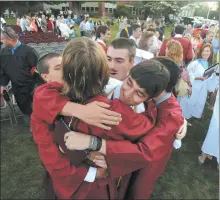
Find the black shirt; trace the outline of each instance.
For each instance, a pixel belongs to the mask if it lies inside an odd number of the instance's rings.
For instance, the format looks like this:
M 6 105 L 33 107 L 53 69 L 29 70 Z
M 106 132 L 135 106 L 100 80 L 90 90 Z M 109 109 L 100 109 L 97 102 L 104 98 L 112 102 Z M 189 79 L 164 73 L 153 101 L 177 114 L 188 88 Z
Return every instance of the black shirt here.
M 0 52 L 0 63 L 1 61 L 0 69 L 0 73 L 1 85 L 3 86 L 7 85 L 10 80 L 12 84 L 12 90 L 15 96 L 15 98 L 20 109 L 24 114 L 30 115 L 32 111 L 31 107 L 32 101 L 32 92 L 34 88 L 35 84 L 35 79 L 33 75 L 32 75 L 30 71 L 33 66 L 36 66 L 37 62 L 37 56 L 36 51 L 32 48 L 24 44 L 22 44 L 14 51 L 13 55 L 12 52 L 8 47 L 4 47 Z

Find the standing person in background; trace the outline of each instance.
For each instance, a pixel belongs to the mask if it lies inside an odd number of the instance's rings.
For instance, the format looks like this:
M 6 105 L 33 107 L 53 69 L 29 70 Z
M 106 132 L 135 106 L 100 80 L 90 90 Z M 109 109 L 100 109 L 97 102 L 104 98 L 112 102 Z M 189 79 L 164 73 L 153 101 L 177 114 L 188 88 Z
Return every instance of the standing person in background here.
M 154 53 L 150 50 L 152 50 L 151 47 L 152 49 L 154 37 L 154 33 L 152 32 L 148 32 L 148 31 L 144 33 L 143 33 L 140 39 L 138 48 L 149 52 Z
M 106 42 L 108 42 L 111 38 L 111 36 L 109 28 L 106 26 L 102 26 L 102 25 L 98 27 L 96 31 L 96 37 L 95 41 L 102 47 L 105 52 L 106 53 L 107 53 L 107 49 Z
M 208 43 L 212 44 L 212 41 L 214 36 L 214 32 L 210 31 L 209 30 L 206 34 L 205 39 L 201 42 L 199 43 L 197 47 L 198 49 L 202 47 L 204 44 Z
M 120 34 L 120 38 L 121 37 L 129 38 L 131 36 L 132 32 L 131 22 L 128 18 L 128 20 L 124 20 L 124 28 L 122 30 Z
M 212 41 L 213 49 L 213 64 L 215 64 L 217 60 L 217 55 L 219 51 L 219 35 L 220 37 L 219 33 L 220 31 L 218 30 L 215 35 Z
M 36 19 L 34 14 L 31 18 L 31 22 L 30 29 L 31 32 L 38 32 L 38 28 L 35 22 L 37 21 L 35 21 Z
M 48 31 L 47 27 L 47 23 L 46 16 L 44 15 L 42 15 L 41 26 L 41 28 L 43 32 L 47 32 Z
M 166 43 L 170 40 L 176 40 L 180 42 L 183 49 L 183 61 L 186 65 L 187 64 L 191 61 L 193 57 L 192 52 L 192 43 L 184 38 L 183 39 L 183 34 L 184 30 L 185 30 L 183 25 L 177 25 L 175 28 L 175 36 L 170 38 L 167 40 L 163 41 L 159 54 L 159 56 L 165 56 L 166 47 Z
M 30 32 L 31 30 L 31 20 L 30 16 L 27 15 L 26 17 L 25 24 L 27 31 Z
M 39 19 L 37 15 L 35 18 L 35 23 L 37 27 L 39 32 L 42 32 L 41 28 L 40 17 Z
M 175 89 L 174 93 L 183 111 L 184 110 L 185 110 L 184 104 L 182 104 L 182 101 L 185 101 L 191 93 L 191 87 L 190 78 L 189 74 L 187 70 L 183 65 L 183 49 L 180 43 L 181 42 L 179 42 L 175 40 L 169 40 L 166 46 L 166 56 L 172 60 L 180 66 L 181 72 L 179 79 L 175 87 Z
M 138 46 L 139 40 L 141 36 L 142 32 L 141 30 L 141 26 L 138 24 L 132 24 L 131 28 L 132 26 L 132 36 L 131 34 L 130 39 L 134 40 L 134 41 L 136 45 L 137 46 Z
M 191 24 L 188 24 L 185 31 L 184 30 L 184 35 L 186 32 L 192 35 L 193 33 L 193 29 Z
M 23 15 L 20 20 L 20 25 L 22 32 L 28 31 L 27 30 L 25 24 L 25 15 Z
M 155 31 L 159 33 L 159 40 L 162 41 L 163 39 L 163 33 L 160 27 L 160 22 L 156 20 L 157 21 L 155 21 L 152 23 L 153 27 L 154 30 L 155 28 Z
M 208 90 L 207 77 L 204 77 L 204 73 L 207 68 L 208 70 L 209 64 L 209 62 L 212 58 L 212 45 L 210 44 L 204 44 L 199 50 L 198 54 L 197 59 L 192 62 L 188 65 L 187 69 L 190 75 L 190 80 L 192 87 L 192 95 L 183 102 L 182 102 L 184 105 L 183 114 L 186 119 L 190 119 L 192 117 L 198 118 L 198 119 L 202 117 L 203 112 L 205 104 L 207 97 Z
M 71 15 L 68 15 L 67 19 L 65 20 L 67 25 L 70 27 L 72 25 L 74 25 L 74 23 L 72 19 L 71 20 Z
M 193 32 L 192 44 L 194 52 L 195 53 L 197 49 L 198 44 L 202 42 L 203 41 L 201 35 L 201 30 L 198 30 Z
M 60 15 L 58 15 L 56 21 L 56 33 L 61 36 L 60 26 L 61 22 L 61 18 Z
M 162 46 L 162 42 L 160 41 L 156 35 L 157 35 L 156 30 L 153 28 L 148 28 L 147 31 L 148 33 L 152 33 L 154 34 L 153 39 L 153 43 L 150 49 L 150 52 L 154 54 L 154 56 L 158 56 L 160 48 L 159 47 L 159 42 L 161 43 L 160 47 Z M 151 24 L 150 27 L 153 27 Z
M 37 62 L 37 56 L 33 48 L 21 43 L 18 39 L 18 36 L 13 29 L 9 27 L 5 27 L 1 33 L 1 39 L 5 47 L 1 49 L 0 56 L 0 68 L 1 86 L 6 86 L 11 80 L 12 86 L 12 91 L 15 97 L 18 106 L 21 111 L 25 116 L 25 121 L 29 118 L 32 112 L 32 103 L 33 93 L 35 85 L 35 80 L 34 76 L 30 72 L 32 68 L 36 66 Z
M 217 158 L 217 162 L 218 164 L 219 165 L 219 91 L 218 89 L 216 100 L 214 107 L 214 109 L 209 127 L 206 137 L 202 146 L 202 153 L 198 158 L 198 160 L 200 164 L 204 164 L 204 163 L 207 158 L 209 159 L 213 159 L 213 156 Z M 218 77 L 219 80 L 219 68 L 217 72 L 216 70 L 216 74 Z M 218 166 L 218 168 L 220 167 Z
M 48 16 L 47 25 L 49 33 L 50 32 L 54 32 L 54 27 L 55 29 L 54 25 L 54 22 L 52 16 Z
M 85 24 L 85 36 L 90 37 L 91 37 L 91 33 L 92 33 L 90 26 L 89 17 L 86 17 Z
M 84 20 L 82 21 L 81 22 L 79 26 L 80 30 L 80 32 L 81 36 L 85 36 L 85 29 L 86 31 L 85 27 L 86 23 L 85 25 L 85 20 Z

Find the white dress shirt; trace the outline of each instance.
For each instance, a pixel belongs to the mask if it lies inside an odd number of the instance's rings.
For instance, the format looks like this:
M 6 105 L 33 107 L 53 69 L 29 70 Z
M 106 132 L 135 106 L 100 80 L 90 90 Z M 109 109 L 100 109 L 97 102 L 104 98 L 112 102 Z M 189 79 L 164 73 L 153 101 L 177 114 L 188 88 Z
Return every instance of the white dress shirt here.
M 129 39 L 135 40 L 134 41 L 136 45 L 137 47 L 138 45 L 138 41 L 135 37 L 134 38 L 132 34 Z

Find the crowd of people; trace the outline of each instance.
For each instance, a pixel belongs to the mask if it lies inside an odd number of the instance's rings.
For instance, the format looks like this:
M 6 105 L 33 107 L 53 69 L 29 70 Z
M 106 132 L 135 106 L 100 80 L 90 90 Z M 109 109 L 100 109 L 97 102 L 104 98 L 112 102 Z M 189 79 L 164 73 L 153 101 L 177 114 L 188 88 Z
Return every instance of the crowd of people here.
M 79 24 L 81 36 L 69 41 L 61 55 L 54 53 L 47 54 L 39 58 L 32 48 L 20 42 L 18 36 L 12 28 L 4 26 L 1 30 L 1 41 L 4 45 L 0 52 L 1 64 L 1 86 L 6 86 L 11 81 L 14 95 L 18 105 L 23 114 L 30 119 L 33 138 L 37 145 L 38 151 L 45 170 L 45 186 L 47 198 L 56 199 L 148 199 L 151 194 L 158 179 L 164 172 L 173 150 L 181 147 L 181 140 L 186 136 L 187 124 L 185 119 L 202 118 L 208 94 L 210 96 L 210 109 L 214 110 L 207 136 L 202 147 L 202 153 L 198 158 L 199 164 L 204 164 L 206 158 L 210 160 L 216 158 L 219 164 L 219 100 L 219 65 L 214 65 L 219 62 L 219 30 L 217 26 L 211 25 L 202 39 L 201 32 L 205 31 L 199 27 L 176 25 L 170 38 L 164 40 L 164 28 L 159 21 L 148 20 L 142 23 L 138 19 L 132 21 L 128 19 L 119 20 L 119 33 L 107 47 L 111 37 L 111 25 L 100 22 L 94 23 L 85 15 Z M 71 29 L 75 22 L 69 14 L 66 20 L 61 16 L 57 17 L 55 26 L 53 17 L 37 16 L 30 17 L 25 16 L 18 21 L 23 31 L 54 31 L 56 26 L 60 27 L 61 35 L 68 33 L 67 28 Z M 6 89 L 1 87 L 1 93 Z
M 16 25 L 17 25 L 21 28 L 22 32 L 53 32 L 62 36 L 62 37 L 71 38 L 75 37 L 76 31 L 74 27 L 74 24 L 78 22 L 78 21 L 77 17 L 72 15 L 72 13 L 64 16 L 63 12 L 60 12 L 60 14 L 55 16 L 49 11 L 45 11 L 47 12 L 30 13 L 27 15 L 23 15 L 22 17 L 18 17 L 17 20 Z

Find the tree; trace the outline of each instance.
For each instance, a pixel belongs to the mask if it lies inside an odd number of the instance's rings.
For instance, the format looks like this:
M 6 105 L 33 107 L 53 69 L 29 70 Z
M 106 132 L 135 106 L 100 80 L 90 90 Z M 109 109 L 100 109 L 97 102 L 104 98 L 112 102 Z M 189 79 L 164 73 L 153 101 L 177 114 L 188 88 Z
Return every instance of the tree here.
M 69 2 L 69 6 L 70 10 L 72 10 L 74 14 L 75 14 L 79 17 L 81 13 L 80 14 L 81 10 L 81 4 L 84 2 L 76 1 L 69 1 L 68 4 Z
M 180 1 L 181 2 L 175 1 L 151 1 L 149 2 L 143 2 L 142 1 L 143 5 L 144 3 L 142 12 L 144 13 L 145 17 L 150 16 L 153 18 L 158 18 L 161 16 L 169 16 L 167 15 L 172 14 L 175 16 L 178 14 L 183 6 L 188 4 L 188 2 L 184 2 Z
M 35 12 L 38 11 L 39 7 L 41 7 L 41 3 L 40 3 L 36 1 L 17 1 L 19 2 L 15 1 L 3 1 L 5 2 L 0 2 L 1 13 L 5 13 L 3 12 L 7 9 L 9 9 L 9 11 L 14 11 L 12 12 L 17 13 L 18 16 L 21 16 L 30 12 L 31 11 Z
M 128 8 L 126 5 L 121 5 L 119 4 L 118 3 L 117 8 L 114 13 L 114 15 L 116 18 L 122 16 L 124 16 L 125 18 L 125 16 L 129 18 L 130 12 L 129 6 Z

